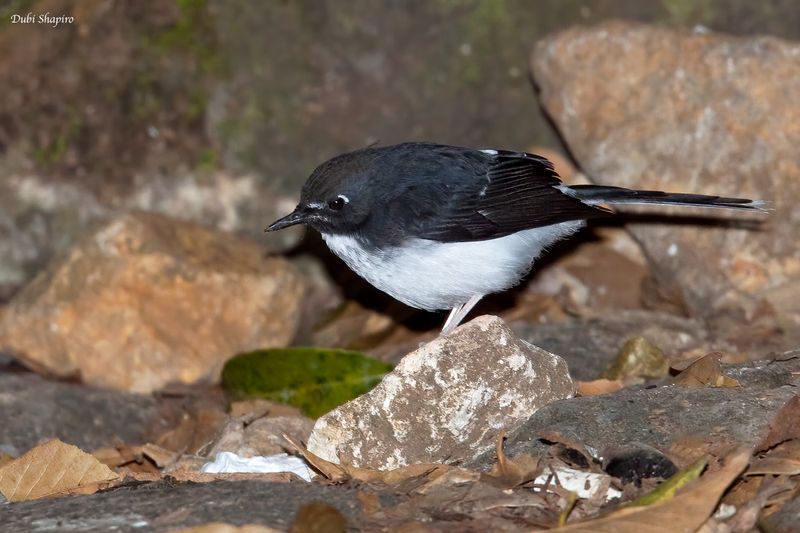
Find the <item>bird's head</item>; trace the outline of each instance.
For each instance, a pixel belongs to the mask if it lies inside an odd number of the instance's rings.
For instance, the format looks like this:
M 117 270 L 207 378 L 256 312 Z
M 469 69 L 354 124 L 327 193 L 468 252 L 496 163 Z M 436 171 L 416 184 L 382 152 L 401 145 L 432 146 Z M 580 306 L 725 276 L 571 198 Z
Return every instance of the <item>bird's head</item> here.
M 377 154 L 373 150 L 365 149 L 335 157 L 319 166 L 311 175 L 303 187 L 300 202 L 292 213 L 279 219 L 267 227 L 266 231 L 275 231 L 299 224 L 308 224 L 322 233 L 345 233 L 355 231 L 369 219 L 373 206 L 369 184 L 373 178 Z

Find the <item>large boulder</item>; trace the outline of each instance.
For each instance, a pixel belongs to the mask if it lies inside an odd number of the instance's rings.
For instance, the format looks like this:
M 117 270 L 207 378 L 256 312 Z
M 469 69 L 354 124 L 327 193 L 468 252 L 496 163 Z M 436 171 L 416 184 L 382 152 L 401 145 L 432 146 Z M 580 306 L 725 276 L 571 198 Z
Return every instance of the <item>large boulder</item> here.
M 228 234 L 160 215 L 137 213 L 115 219 L 73 248 L 63 260 L 51 266 L 20 291 L 0 315 L 0 348 L 17 356 L 21 362 L 39 371 L 61 377 L 76 375 L 88 384 L 136 392 L 151 392 L 171 382 L 189 383 L 216 380 L 226 359 L 241 351 L 288 345 L 298 329 L 306 283 L 286 260 L 266 257 L 262 247 Z
M 484 315 L 460 327 L 450 334 L 437 338 L 404 357 L 395 369 L 371 391 L 335 409 L 318 420 L 308 442 L 308 449 L 327 460 L 377 469 L 391 469 L 410 464 L 430 462 L 456 462 L 473 459 L 491 447 L 502 429 L 513 430 L 538 409 L 555 400 L 571 397 L 574 393 L 574 387 L 563 359 L 516 338 L 501 319 Z
M 750 320 L 777 311 L 782 328 L 797 331 L 800 324 L 800 256 L 796 237 L 800 232 L 800 220 L 796 206 L 800 200 L 800 77 L 800 44 L 767 37 L 742 38 L 699 31 L 678 31 L 632 23 L 614 22 L 592 27 L 576 27 L 544 39 L 534 49 L 531 67 L 541 91 L 541 100 L 582 167 L 597 182 L 611 185 L 767 199 L 773 204 L 768 224 L 758 230 L 735 223 L 709 224 L 630 224 L 630 229 L 643 246 L 656 278 L 650 296 L 665 299 L 692 315 L 705 318 L 727 314 Z M 701 214 L 751 220 L 755 217 L 718 212 Z

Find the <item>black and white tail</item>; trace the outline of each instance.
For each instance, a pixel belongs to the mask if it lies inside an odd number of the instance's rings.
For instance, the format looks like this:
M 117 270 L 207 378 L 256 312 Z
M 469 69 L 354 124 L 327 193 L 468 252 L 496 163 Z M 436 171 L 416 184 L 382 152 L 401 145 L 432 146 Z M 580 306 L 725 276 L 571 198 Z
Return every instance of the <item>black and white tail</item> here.
M 717 208 L 751 210 L 765 212 L 767 206 L 766 201 L 696 194 L 672 193 L 657 191 L 635 190 L 620 187 L 592 185 L 579 185 L 567 186 L 563 185 L 558 187 L 563 193 L 580 200 L 588 205 L 611 204 L 639 204 L 676 205 L 709 208 Z

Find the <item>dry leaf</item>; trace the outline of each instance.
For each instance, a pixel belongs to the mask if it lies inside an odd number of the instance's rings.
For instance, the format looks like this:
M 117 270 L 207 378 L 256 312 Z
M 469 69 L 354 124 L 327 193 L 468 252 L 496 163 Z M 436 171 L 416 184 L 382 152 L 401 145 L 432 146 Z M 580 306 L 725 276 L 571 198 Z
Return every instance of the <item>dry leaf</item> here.
M 141 452 L 141 447 L 131 447 L 124 446 L 120 447 L 109 447 L 99 448 L 91 452 L 96 459 L 110 468 L 114 469 L 136 461 L 142 457 Z
M 212 443 L 229 420 L 228 415 L 219 409 L 215 408 L 199 408 L 185 414 L 178 426 L 161 435 L 155 442 L 158 446 L 181 453 L 196 454 Z
M 796 440 L 792 440 L 780 444 L 763 455 L 753 459 L 750 466 L 745 475 L 795 475 L 800 474 L 800 441 Z
M 567 526 L 559 530 L 564 532 L 595 533 L 660 533 L 675 531 L 696 531 L 713 513 L 723 493 L 747 466 L 751 453 L 745 449 L 728 454 L 721 469 L 706 474 L 681 489 L 673 498 L 644 507 L 625 507 L 605 517 Z
M 260 398 L 255 398 L 231 402 L 229 413 L 232 418 L 244 418 L 249 423 L 264 416 L 296 416 L 300 417 L 304 416 L 301 410 L 296 407 Z
M 0 468 L 0 492 L 10 501 L 21 501 L 66 494 L 94 492 L 103 486 L 118 480 L 119 476 L 91 455 L 74 446 L 55 440 L 51 440 L 32 449 L 17 459 Z
M 761 441 L 755 450 L 759 452 L 768 450 L 783 442 L 795 439 L 800 440 L 800 396 L 794 396 L 783 405 L 770 422 L 769 427 Z
M 142 454 L 153 462 L 157 467 L 162 469 L 175 463 L 180 458 L 181 454 L 164 448 L 152 443 L 148 443 L 141 448 Z
M 13 456 L 2 452 L 0 452 L 0 467 L 1 467 L 9 463 L 15 459 Z
M 215 522 L 206 524 L 172 531 L 171 533 L 281 533 L 280 531 L 266 526 L 258 525 L 247 525 L 239 526 L 218 522 Z
M 439 464 L 415 464 L 388 471 L 383 471 L 357 467 L 350 465 L 341 465 L 330 462 L 315 455 L 298 442 L 288 435 L 284 433 L 283 438 L 316 469 L 322 475 L 329 480 L 335 482 L 343 482 L 352 479 L 370 483 L 382 483 L 390 486 L 399 484 L 412 478 L 425 477 L 431 479 L 437 477 L 447 470 L 453 468 L 447 465 Z
M 549 456 L 566 464 L 575 466 L 581 469 L 587 469 L 599 473 L 605 473 L 593 456 L 586 448 L 584 444 L 557 431 L 546 431 L 539 434 L 539 440 L 548 444 L 551 446 L 548 453 Z
M 621 380 L 600 378 L 592 381 L 577 381 L 576 383 L 579 396 L 593 396 L 613 393 L 621 390 L 624 386 Z
M 534 479 L 542 472 L 538 460 L 529 455 L 522 455 L 509 460 L 505 454 L 503 445 L 505 438 L 505 432 L 503 429 L 499 434 L 496 440 L 496 450 L 497 462 L 492 468 L 490 475 L 497 481 L 499 485 L 510 488 L 516 487 Z
M 340 512 L 334 507 L 325 503 L 313 502 L 304 505 L 299 508 L 290 529 L 290 533 L 345 533 L 347 530 L 347 522 Z
M 713 352 L 707 354 L 694 362 L 674 378 L 673 383 L 683 387 L 740 387 L 741 385 L 737 380 L 724 375 L 722 369 L 720 362 L 721 353 L 717 352 Z
M 149 472 L 154 473 L 159 471 L 159 467 L 152 461 L 145 458 L 142 451 L 143 446 L 121 446 L 117 447 L 100 448 L 90 453 L 98 460 L 121 475 L 133 472 Z

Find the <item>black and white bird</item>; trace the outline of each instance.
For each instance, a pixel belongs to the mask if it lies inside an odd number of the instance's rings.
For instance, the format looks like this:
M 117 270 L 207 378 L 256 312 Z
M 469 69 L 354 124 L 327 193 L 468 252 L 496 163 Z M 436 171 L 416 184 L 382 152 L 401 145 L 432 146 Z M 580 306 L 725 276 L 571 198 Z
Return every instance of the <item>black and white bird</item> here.
M 361 277 L 403 303 L 426 311 L 451 310 L 442 332 L 447 333 L 457 326 L 477 302 L 489 294 L 503 291 L 519 283 L 545 248 L 575 233 L 589 219 L 613 215 L 607 204 L 654 204 L 751 210 L 761 210 L 763 202 L 738 198 L 638 190 L 607 186 L 563 184 L 549 161 L 538 155 L 502 150 L 476 149 L 417 142 L 383 147 L 371 147 L 340 155 L 320 165 L 305 183 L 297 209 L 267 227 L 268 232 L 306 223 L 320 232 L 328 247 Z

